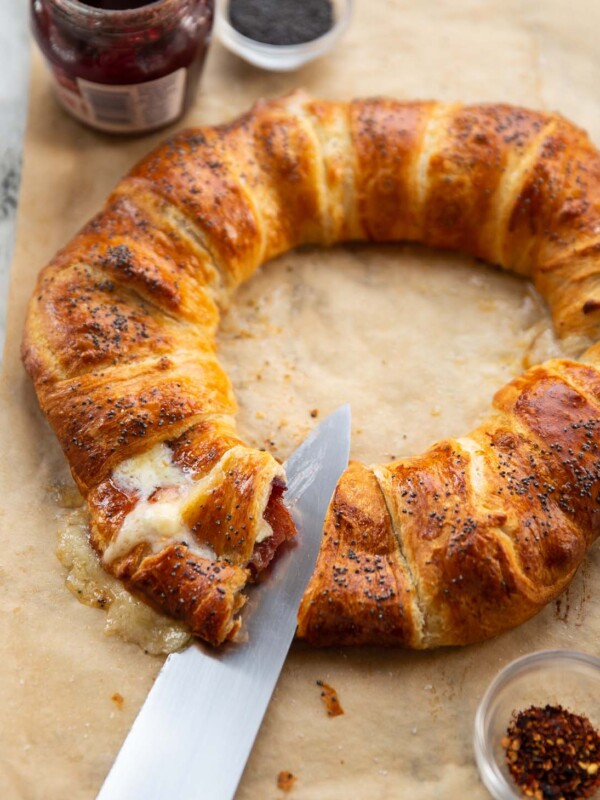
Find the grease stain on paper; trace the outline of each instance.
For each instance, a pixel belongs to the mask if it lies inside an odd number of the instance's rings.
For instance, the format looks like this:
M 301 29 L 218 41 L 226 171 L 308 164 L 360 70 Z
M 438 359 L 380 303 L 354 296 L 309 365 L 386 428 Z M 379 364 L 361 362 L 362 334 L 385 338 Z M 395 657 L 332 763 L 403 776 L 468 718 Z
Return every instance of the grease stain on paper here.
M 89 517 L 82 498 L 72 484 L 58 484 L 52 487 L 59 509 L 59 523 L 57 557 L 68 572 L 64 583 L 81 603 L 107 611 L 104 628 L 106 635 L 117 636 L 125 641 L 136 644 L 146 652 L 153 655 L 168 654 L 180 649 L 190 641 L 191 635 L 185 626 L 158 613 L 127 591 L 119 581 L 104 570 L 88 539 Z

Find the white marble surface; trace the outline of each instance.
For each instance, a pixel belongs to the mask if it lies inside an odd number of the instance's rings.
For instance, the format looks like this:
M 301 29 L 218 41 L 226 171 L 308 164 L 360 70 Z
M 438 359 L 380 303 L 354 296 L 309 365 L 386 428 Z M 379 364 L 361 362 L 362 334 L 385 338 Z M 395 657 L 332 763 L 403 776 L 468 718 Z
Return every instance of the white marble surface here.
M 0 4 L 0 354 L 3 348 L 7 310 L 6 306 L 10 265 L 14 246 L 15 224 L 18 200 L 23 139 L 26 115 L 29 53 L 28 15 L 29 3 L 24 0 L 3 0 Z

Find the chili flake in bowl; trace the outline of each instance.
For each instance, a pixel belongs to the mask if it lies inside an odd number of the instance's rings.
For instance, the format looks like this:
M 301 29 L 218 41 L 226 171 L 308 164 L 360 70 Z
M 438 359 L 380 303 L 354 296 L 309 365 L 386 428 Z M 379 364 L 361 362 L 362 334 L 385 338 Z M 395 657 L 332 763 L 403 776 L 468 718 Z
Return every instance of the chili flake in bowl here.
M 559 797 L 568 800 L 592 797 L 600 785 L 600 735 L 585 716 L 576 715 L 558 706 L 547 705 L 543 707 L 533 706 L 514 715 L 501 745 L 505 748 L 508 768 L 515 782 L 527 797 L 552 800 Z
M 509 664 L 494 680 L 480 703 L 475 719 L 474 738 L 475 756 L 483 783 L 496 800 L 517 800 L 524 797 L 531 797 L 537 800 L 573 800 L 600 796 L 600 657 L 573 651 L 553 650 L 534 653 Z

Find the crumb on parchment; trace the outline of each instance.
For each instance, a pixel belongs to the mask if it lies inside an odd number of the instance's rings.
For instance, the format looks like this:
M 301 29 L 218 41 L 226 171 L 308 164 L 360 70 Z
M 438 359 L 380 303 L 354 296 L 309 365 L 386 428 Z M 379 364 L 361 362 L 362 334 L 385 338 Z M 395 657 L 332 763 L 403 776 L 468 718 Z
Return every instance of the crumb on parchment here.
M 278 774 L 277 779 L 277 785 L 279 789 L 285 792 L 289 792 L 298 778 L 291 773 L 285 769 Z
M 343 708 L 341 706 L 337 692 L 328 684 L 321 680 L 317 680 L 316 683 L 321 689 L 321 698 L 327 711 L 327 716 L 334 717 L 344 714 Z

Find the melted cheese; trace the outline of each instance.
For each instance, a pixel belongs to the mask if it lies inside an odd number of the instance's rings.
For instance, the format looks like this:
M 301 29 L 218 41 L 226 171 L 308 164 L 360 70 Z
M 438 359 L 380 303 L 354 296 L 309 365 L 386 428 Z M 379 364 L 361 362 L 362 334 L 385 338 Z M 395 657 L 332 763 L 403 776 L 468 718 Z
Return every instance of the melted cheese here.
M 258 532 L 255 541 L 258 544 L 262 542 L 268 538 L 273 535 L 273 530 L 270 524 L 265 520 L 261 519 L 258 525 Z
M 179 467 L 173 463 L 172 452 L 169 447 L 162 443 L 142 454 L 125 460 L 114 469 L 112 477 L 117 486 L 127 492 L 136 492 L 142 500 L 146 500 L 157 488 L 191 483 L 191 477 Z
M 207 545 L 198 543 L 185 521 L 187 512 L 210 494 L 213 489 L 224 481 L 224 464 L 239 451 L 246 451 L 245 447 L 235 447 L 228 451 L 205 477 L 197 481 L 192 480 L 190 475 L 173 462 L 171 449 L 161 443 L 143 454 L 125 460 L 112 472 L 112 480 L 124 492 L 137 494 L 139 501 L 125 519 L 116 537 L 106 550 L 103 557 L 104 562 L 108 564 L 128 553 L 141 542 L 149 544 L 153 552 L 158 552 L 171 544 L 182 543 L 203 558 L 214 560 L 217 554 Z M 272 528 L 262 516 L 257 522 L 256 542 L 260 543 L 273 534 Z M 158 489 L 169 489 L 164 498 L 152 498 Z M 269 485 L 263 498 L 265 507 L 270 494 Z M 286 475 L 280 467 L 276 474 L 283 481 Z
M 83 507 L 72 510 L 73 506 L 63 506 L 70 510 L 63 515 L 59 532 L 58 558 L 67 570 L 66 585 L 79 601 L 87 605 L 103 609 L 106 613 L 105 632 L 136 644 L 145 651 L 154 654 L 168 654 L 183 647 L 192 637 L 185 624 L 163 616 L 129 593 L 119 581 L 104 570 L 88 539 L 88 514 Z M 80 507 L 83 501 L 79 496 Z
M 158 552 L 173 543 L 183 543 L 204 558 L 212 560 L 216 557 L 213 549 L 198 544 L 182 518 L 182 510 L 194 484 L 189 474 L 173 462 L 171 449 L 160 443 L 145 453 L 125 460 L 113 471 L 112 478 L 115 484 L 124 491 L 137 493 L 139 500 L 135 507 L 127 516 L 114 540 L 105 551 L 103 558 L 106 564 L 125 555 L 141 542 L 148 542 L 153 552 Z M 150 498 L 157 490 L 170 488 L 167 498 L 152 502 Z
M 179 496 L 174 500 L 152 502 L 141 500 L 127 517 L 114 540 L 105 551 L 103 558 L 106 564 L 124 556 L 140 543 L 144 542 L 150 545 L 152 552 L 158 552 L 171 544 L 183 543 L 203 558 L 213 560 L 217 557 L 210 547 L 198 544 L 183 519 L 182 513 L 189 491 L 185 492 L 178 486 Z

